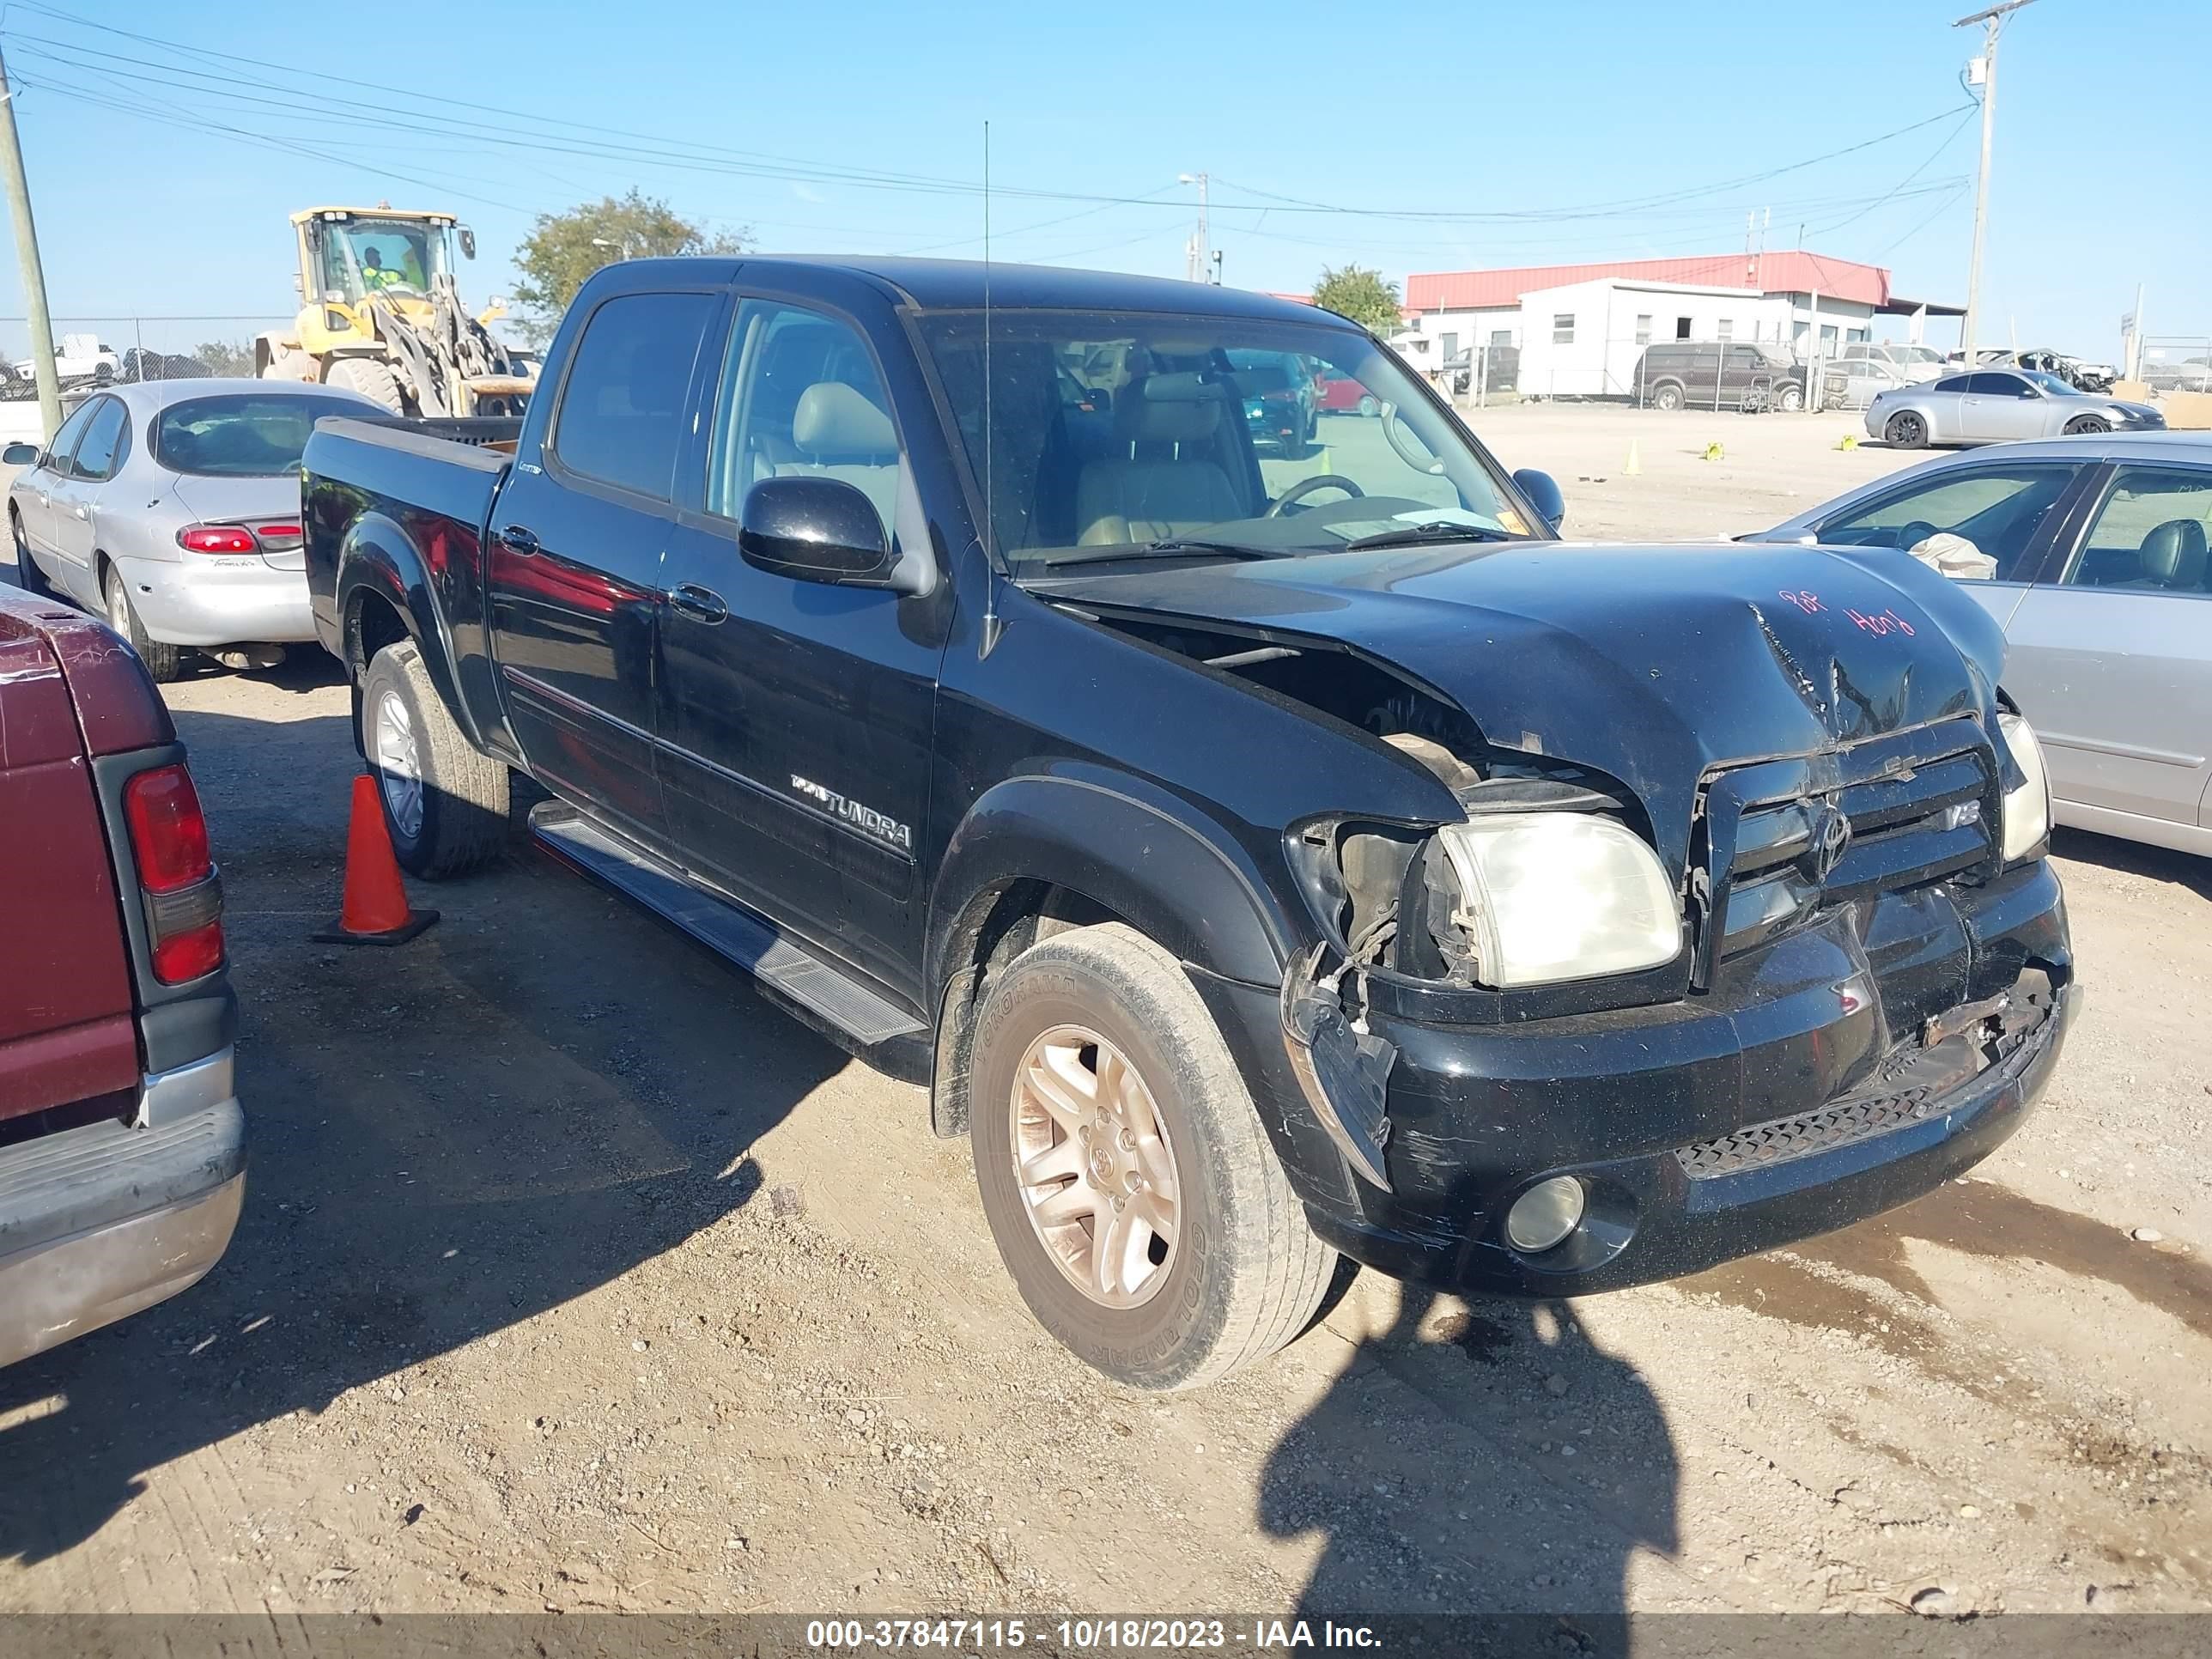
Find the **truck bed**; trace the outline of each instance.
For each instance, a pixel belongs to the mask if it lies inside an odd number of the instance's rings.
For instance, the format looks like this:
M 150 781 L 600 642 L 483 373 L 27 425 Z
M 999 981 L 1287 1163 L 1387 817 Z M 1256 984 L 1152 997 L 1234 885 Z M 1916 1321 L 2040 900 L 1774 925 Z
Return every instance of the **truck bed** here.
M 480 579 L 481 542 L 501 481 L 506 477 L 520 421 L 503 419 L 413 420 L 329 418 L 319 422 L 302 457 L 302 495 L 307 579 L 318 629 L 326 647 L 342 654 L 336 582 L 341 541 L 374 516 L 384 519 L 420 550 L 435 573 L 447 560 L 463 568 L 453 573 L 473 588 Z M 377 480 L 373 489 L 354 481 Z

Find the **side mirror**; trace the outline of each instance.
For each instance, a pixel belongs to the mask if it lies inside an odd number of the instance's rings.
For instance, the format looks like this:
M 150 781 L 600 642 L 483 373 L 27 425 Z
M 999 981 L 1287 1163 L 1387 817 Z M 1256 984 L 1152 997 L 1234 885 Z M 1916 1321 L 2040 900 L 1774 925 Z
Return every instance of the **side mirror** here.
M 473 260 L 477 253 L 476 239 L 471 227 L 463 225 L 459 228 L 458 237 L 460 248 L 465 258 Z
M 1548 473 L 1534 469 L 1522 469 L 1514 473 L 1513 481 L 1523 495 L 1553 530 L 1557 531 L 1563 522 L 1566 509 L 1563 493 L 1556 482 Z
M 746 562 L 761 569 L 800 580 L 835 585 L 889 587 L 896 566 L 880 515 L 867 496 L 851 483 L 823 477 L 792 476 L 764 479 L 753 485 L 744 498 L 738 549 Z
M 22 467 L 33 466 L 40 463 L 41 451 L 37 445 L 19 441 L 8 444 L 3 450 L 0 450 L 0 465 Z

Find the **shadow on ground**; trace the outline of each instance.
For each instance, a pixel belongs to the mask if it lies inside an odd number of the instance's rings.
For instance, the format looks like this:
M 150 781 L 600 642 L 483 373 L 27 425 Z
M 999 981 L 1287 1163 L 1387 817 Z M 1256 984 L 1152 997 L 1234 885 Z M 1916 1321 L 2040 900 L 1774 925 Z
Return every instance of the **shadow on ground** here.
M 1327 1393 L 1279 1442 L 1261 1475 L 1259 1522 L 1278 1539 L 1321 1534 L 1322 1554 L 1298 1601 L 1297 1615 L 1313 1620 L 1358 1613 L 1556 1612 L 1601 1616 L 1626 1611 L 1629 1565 L 1639 1550 L 1672 1558 L 1678 1552 L 1679 1463 L 1663 1412 L 1636 1366 L 1595 1343 L 1568 1303 L 1461 1302 L 1420 1287 L 1382 1285 L 1381 1304 L 1396 1306 L 1386 1326 L 1368 1332 Z
M 270 723 L 179 710 L 226 872 L 234 981 L 241 998 L 240 1084 L 250 1133 L 246 1208 L 228 1254 L 204 1283 L 166 1304 L 2 1372 L 0 1384 L 0 1561 L 39 1561 L 81 1543 L 139 1492 L 150 1469 L 298 1408 L 319 1413 L 338 1395 L 572 1300 L 690 1238 L 753 1199 L 763 1178 L 746 1149 L 848 1060 L 829 1044 L 757 1000 L 739 979 L 594 888 L 526 854 L 500 872 L 439 890 L 446 921 L 400 951 L 311 945 L 307 933 L 336 902 L 344 781 L 355 768 L 343 717 Z

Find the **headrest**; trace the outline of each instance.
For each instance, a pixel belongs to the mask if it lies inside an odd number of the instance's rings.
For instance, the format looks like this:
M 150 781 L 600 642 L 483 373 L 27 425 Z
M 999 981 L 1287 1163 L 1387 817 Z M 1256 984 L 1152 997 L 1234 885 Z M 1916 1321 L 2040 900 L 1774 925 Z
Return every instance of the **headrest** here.
M 2208 544 L 2204 525 L 2197 520 L 2177 520 L 2162 523 L 2152 530 L 2142 543 L 2139 555 L 2143 579 L 2170 588 L 2194 590 L 2204 587 L 2208 560 Z
M 1184 442 L 1210 437 L 1218 424 L 1225 399 L 1222 387 L 1193 373 L 1154 374 L 1124 388 L 1115 398 L 1113 412 L 1117 434 L 1127 441 Z
M 793 442 L 798 449 L 813 458 L 826 456 L 889 457 L 897 453 L 895 429 L 890 417 L 853 387 L 838 382 L 820 382 L 809 386 L 799 399 L 793 414 Z

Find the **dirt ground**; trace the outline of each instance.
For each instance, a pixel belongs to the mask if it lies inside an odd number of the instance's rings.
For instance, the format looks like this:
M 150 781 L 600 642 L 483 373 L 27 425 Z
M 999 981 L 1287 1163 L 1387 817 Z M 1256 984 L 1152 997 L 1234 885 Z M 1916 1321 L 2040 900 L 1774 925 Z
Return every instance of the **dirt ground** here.
M 228 890 L 253 1171 L 245 1218 L 226 1261 L 183 1298 L 0 1375 L 0 1608 L 40 1610 L 867 1610 L 1830 1609 L 1951 1611 L 2203 1609 L 2212 1599 L 2212 1052 L 2197 1022 L 2212 987 L 2212 866 L 2085 835 L 2059 839 L 2087 1004 L 2051 1095 L 2021 1133 L 1975 1174 L 1888 1218 L 1689 1280 L 1563 1305 L 1467 1304 L 1360 1277 L 1323 1324 L 1273 1363 L 1194 1396 L 1135 1396 L 1088 1372 L 1032 1326 L 1000 1268 L 975 1203 L 964 1145 L 930 1138 L 924 1097 L 850 1060 L 647 918 L 526 851 L 484 877 L 417 892 L 444 920 L 403 951 L 343 951 L 307 942 L 337 905 L 349 750 L 343 686 L 311 654 L 266 675 L 207 674 L 169 689 L 209 805 Z M 1832 447 L 1855 417 L 1704 416 L 1540 406 L 1474 417 L 1507 462 L 1555 472 L 1577 534 L 1688 536 L 1772 523 L 1905 459 Z

